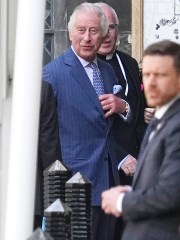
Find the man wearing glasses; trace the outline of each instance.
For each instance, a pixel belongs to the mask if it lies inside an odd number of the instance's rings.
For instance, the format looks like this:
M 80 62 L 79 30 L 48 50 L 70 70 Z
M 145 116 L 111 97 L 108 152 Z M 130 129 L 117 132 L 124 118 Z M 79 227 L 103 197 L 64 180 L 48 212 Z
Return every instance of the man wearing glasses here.
M 136 166 L 136 160 L 139 150 L 140 145 L 144 132 L 145 127 L 144 116 L 145 102 L 140 79 L 139 74 L 139 68 L 137 63 L 135 59 L 128 55 L 116 49 L 119 43 L 118 38 L 118 29 L 119 21 L 116 13 L 114 9 L 110 6 L 105 3 L 99 2 L 95 4 L 101 8 L 105 15 L 107 19 L 109 26 L 109 30 L 98 52 L 98 57 L 112 65 L 118 79 L 118 84 L 122 87 L 121 94 L 125 95 L 126 99 L 129 104 L 132 111 L 132 118 L 130 122 L 126 122 L 115 116 L 115 126 L 116 124 L 114 135 L 118 144 L 122 146 L 126 150 L 129 157 L 125 159 L 120 163 L 119 168 L 120 179 L 121 185 L 131 185 L 132 177 L 132 173 L 135 172 Z M 119 232 L 117 235 L 118 237 L 115 236 L 113 240 L 119 239 L 122 224 L 117 223 L 117 228 Z M 120 222 L 123 220 L 119 219 Z

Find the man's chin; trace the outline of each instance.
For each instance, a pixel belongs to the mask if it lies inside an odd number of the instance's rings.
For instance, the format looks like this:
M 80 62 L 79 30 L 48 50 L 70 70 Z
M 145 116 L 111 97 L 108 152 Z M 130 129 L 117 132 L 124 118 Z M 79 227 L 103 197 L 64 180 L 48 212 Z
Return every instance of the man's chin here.
M 80 57 L 87 61 L 91 62 L 92 61 L 93 61 L 96 55 L 88 54 L 81 54 L 81 56 Z
M 157 103 L 158 102 L 153 99 L 146 98 L 147 103 L 149 107 L 156 107 Z
M 107 49 L 103 48 L 105 49 L 101 49 L 97 52 L 102 55 L 107 55 L 111 53 L 110 50 L 111 49 Z

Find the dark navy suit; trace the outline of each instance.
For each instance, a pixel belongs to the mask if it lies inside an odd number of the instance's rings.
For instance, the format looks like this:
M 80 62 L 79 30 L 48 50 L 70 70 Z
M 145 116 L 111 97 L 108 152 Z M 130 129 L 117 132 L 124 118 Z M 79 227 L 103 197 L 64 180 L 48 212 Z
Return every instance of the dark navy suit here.
M 145 100 L 141 83 L 138 64 L 136 60 L 127 54 L 120 51 L 116 50 L 113 55 L 111 59 L 106 59 L 106 56 L 98 54 L 101 59 L 109 63 L 113 68 L 115 72 L 118 79 L 118 83 L 122 86 L 122 91 L 125 95 L 126 86 L 126 82 L 121 68 L 118 60 L 118 56 L 120 58 L 126 77 L 128 85 L 127 100 L 131 108 L 132 117 L 130 121 L 126 122 L 117 116 L 115 116 L 114 125 L 115 123 L 114 131 L 114 135 L 117 142 L 120 145 L 127 151 L 127 155 L 130 154 L 134 157 L 137 158 L 140 146 L 144 132 L 145 128 L 144 115 L 145 104 Z M 127 176 L 122 169 L 119 171 L 120 177 L 120 185 L 132 185 L 132 176 Z M 120 239 L 123 231 L 124 225 L 121 218 L 119 218 L 116 225 L 117 233 L 113 240 Z

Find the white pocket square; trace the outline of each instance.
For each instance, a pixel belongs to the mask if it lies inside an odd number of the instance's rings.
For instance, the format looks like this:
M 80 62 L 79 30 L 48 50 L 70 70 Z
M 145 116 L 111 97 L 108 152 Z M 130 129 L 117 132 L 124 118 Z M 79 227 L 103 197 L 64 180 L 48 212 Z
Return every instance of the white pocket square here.
M 116 94 L 122 90 L 122 86 L 120 85 L 114 85 L 113 88 L 113 94 Z

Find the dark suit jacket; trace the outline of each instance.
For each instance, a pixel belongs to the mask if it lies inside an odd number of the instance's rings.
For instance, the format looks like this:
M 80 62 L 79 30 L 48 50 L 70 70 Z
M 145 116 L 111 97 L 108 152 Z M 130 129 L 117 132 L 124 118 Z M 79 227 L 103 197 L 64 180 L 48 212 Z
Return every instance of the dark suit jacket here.
M 138 161 L 138 166 L 133 181 L 133 192 L 126 194 L 123 200 L 123 204 L 122 208 L 123 216 L 127 223 L 122 240 L 169 240 L 176 240 L 180 239 L 178 232 L 178 228 L 180 221 L 180 99 L 178 99 L 167 111 L 160 122 L 162 127 L 156 131 L 154 136 L 148 144 L 144 152 L 140 155 L 140 159 Z
M 42 82 L 41 103 L 40 113 L 39 134 L 38 158 L 37 167 L 37 176 L 36 191 L 35 214 L 38 215 L 43 215 L 44 208 L 43 207 L 43 171 L 57 159 L 61 161 L 60 143 L 59 138 L 58 118 L 57 117 L 56 104 L 51 85 L 44 81 Z
M 116 117 L 115 122 L 116 126 L 115 131 L 115 136 L 118 143 L 124 147 L 128 153 L 136 157 L 137 157 L 144 132 L 145 128 L 144 116 L 145 100 L 143 91 L 141 89 L 141 82 L 139 74 L 139 68 L 136 60 L 130 56 L 125 53 L 116 50 L 114 54 L 112 59 L 108 60 L 102 59 L 110 63 L 113 68 L 115 72 L 118 79 L 119 84 L 123 87 L 123 95 L 125 91 L 125 80 L 120 67 L 117 59 L 116 54 L 118 54 L 121 60 L 124 69 L 126 74 L 127 80 L 129 87 L 128 95 L 127 96 L 127 100 L 131 108 L 132 113 L 132 117 L 130 122 L 125 122 L 119 118 Z M 103 56 L 97 55 L 101 58 Z
M 119 179 L 117 167 L 118 163 L 126 156 L 122 149 L 116 149 L 112 133 L 114 116 L 111 116 L 108 120 L 104 118 L 104 113 L 97 95 L 82 65 L 77 57 L 70 47 L 66 52 L 52 62 L 45 66 L 43 70 L 43 79 L 51 84 L 53 88 L 54 94 L 56 96 L 59 121 L 62 156 L 64 164 L 74 171 L 74 173 L 79 172 L 87 177 L 92 183 L 92 205 L 99 206 L 101 202 L 101 192 L 109 187 L 110 182 L 109 177 L 109 170 L 113 172 L 114 179 L 117 184 L 119 183 Z M 110 65 L 98 59 L 98 64 L 104 84 L 105 92 L 108 93 L 113 93 L 113 85 L 118 83 L 113 70 Z M 109 165 L 108 157 L 109 155 L 112 160 Z
M 141 85 L 142 83 L 139 74 L 139 68 L 136 60 L 130 56 L 125 53 L 116 50 L 111 60 L 106 60 L 103 55 L 97 55 L 102 59 L 108 62 L 113 68 L 115 72 L 118 79 L 119 84 L 123 87 L 123 95 L 125 92 L 125 80 L 117 58 L 115 54 L 118 54 L 120 58 L 124 68 L 129 88 L 128 94 L 126 99 L 130 106 L 131 107 L 132 115 L 131 121 L 127 122 L 123 121 L 123 120 L 116 116 L 115 119 L 115 125 L 114 132 L 115 138 L 118 144 L 122 146 L 127 152 L 127 154 L 130 154 L 136 158 L 137 158 L 140 146 L 145 129 L 144 115 L 145 103 L 144 93 L 141 89 Z M 124 173 L 121 170 L 120 174 L 120 178 L 121 184 L 130 184 L 132 180 L 132 177 L 126 177 Z

